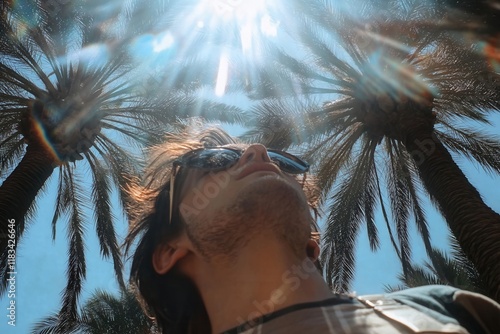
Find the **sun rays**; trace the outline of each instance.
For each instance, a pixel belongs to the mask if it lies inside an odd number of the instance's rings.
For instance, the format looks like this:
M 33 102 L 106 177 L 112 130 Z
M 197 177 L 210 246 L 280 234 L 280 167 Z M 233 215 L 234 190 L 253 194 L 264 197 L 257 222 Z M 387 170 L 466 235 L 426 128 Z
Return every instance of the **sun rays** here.
M 248 1 L 236 0 L 199 0 L 180 5 L 175 10 L 176 16 L 165 25 L 158 24 L 150 33 L 135 37 L 130 48 L 137 61 L 143 65 L 150 63 L 156 65 L 149 67 L 157 69 L 160 63 L 172 63 L 179 64 L 177 72 L 170 67 L 169 72 L 169 81 L 183 75 L 181 68 L 183 63 L 196 62 L 205 63 L 204 70 L 196 73 L 190 73 L 194 81 L 207 83 L 211 82 L 213 94 L 221 98 L 227 91 L 227 86 L 231 84 L 242 71 L 248 71 L 247 67 L 254 63 L 262 60 L 264 56 L 263 40 L 278 37 L 280 26 L 280 20 L 276 17 L 278 1 L 267 2 L 263 0 Z M 147 76 L 152 73 L 140 73 Z

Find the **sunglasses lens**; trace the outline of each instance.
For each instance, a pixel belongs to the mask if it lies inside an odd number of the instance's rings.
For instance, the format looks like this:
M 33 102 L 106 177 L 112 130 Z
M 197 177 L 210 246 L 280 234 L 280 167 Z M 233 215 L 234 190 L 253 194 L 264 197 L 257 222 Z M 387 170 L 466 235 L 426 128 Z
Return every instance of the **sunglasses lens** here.
M 233 164 L 238 160 L 240 156 L 237 152 L 225 149 L 213 148 L 215 149 L 209 149 L 201 150 L 195 155 L 190 157 L 185 161 L 187 165 L 193 168 L 208 169 L 220 169 L 225 168 Z
M 242 152 L 225 148 L 207 148 L 193 151 L 182 158 L 182 165 L 185 165 L 194 168 L 209 170 L 218 170 L 228 168 L 235 164 L 240 159 Z M 268 154 L 271 160 L 278 165 L 282 171 L 292 174 L 298 174 L 307 172 L 309 169 L 309 165 L 305 162 L 296 157 L 285 152 L 270 150 L 268 150 Z
M 277 164 L 281 170 L 291 174 L 298 174 L 307 172 L 309 168 L 308 164 L 292 156 L 288 157 L 280 153 L 275 152 L 271 151 L 268 151 L 268 154 L 271 160 Z

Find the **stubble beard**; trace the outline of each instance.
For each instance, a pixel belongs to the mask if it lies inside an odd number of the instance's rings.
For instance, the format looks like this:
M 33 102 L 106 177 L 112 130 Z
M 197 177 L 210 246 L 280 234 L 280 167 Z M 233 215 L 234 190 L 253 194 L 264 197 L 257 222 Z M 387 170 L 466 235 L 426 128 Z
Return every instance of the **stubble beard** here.
M 260 180 L 249 185 L 227 206 L 218 211 L 210 221 L 200 216 L 194 217 L 186 227 L 187 234 L 194 245 L 207 262 L 217 261 L 229 264 L 236 261 L 241 250 L 252 240 L 264 234 L 271 234 L 269 238 L 275 238 L 283 242 L 298 259 L 304 258 L 306 244 L 310 237 L 310 224 L 312 220 L 305 196 L 301 193 L 288 182 L 275 176 L 263 176 Z

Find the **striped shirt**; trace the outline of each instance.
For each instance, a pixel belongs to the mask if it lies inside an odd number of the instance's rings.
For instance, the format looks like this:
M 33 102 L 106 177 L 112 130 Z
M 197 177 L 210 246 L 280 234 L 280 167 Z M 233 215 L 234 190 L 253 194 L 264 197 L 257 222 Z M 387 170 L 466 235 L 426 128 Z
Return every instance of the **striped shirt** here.
M 409 333 L 470 333 L 477 334 L 488 333 L 495 334 L 500 333 L 500 305 L 481 295 L 460 290 L 445 286 L 428 286 L 405 290 L 391 294 L 354 297 L 338 296 L 323 301 L 299 304 L 288 307 L 265 315 L 224 332 L 224 334 L 282 334 L 327 333 L 343 334 L 352 333 L 373 333 L 386 334 Z

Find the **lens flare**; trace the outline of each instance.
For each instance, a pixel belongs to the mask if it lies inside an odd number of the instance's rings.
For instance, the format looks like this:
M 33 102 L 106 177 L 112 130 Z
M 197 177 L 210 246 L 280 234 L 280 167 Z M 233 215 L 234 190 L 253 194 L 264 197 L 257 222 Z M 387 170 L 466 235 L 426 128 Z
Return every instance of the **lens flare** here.
M 51 157 L 51 159 L 58 165 L 62 163 L 62 160 L 55 148 L 48 135 L 41 121 L 35 118 L 31 118 L 30 123 L 30 129 L 31 135 L 40 144 Z
M 70 52 L 63 56 L 59 57 L 59 61 L 63 64 L 66 60 L 75 64 L 82 63 L 98 67 L 103 66 L 109 62 L 110 56 L 109 49 L 106 44 L 98 43 L 88 45 L 83 48 Z
M 280 24 L 273 16 L 283 12 L 277 8 L 284 5 L 281 0 L 267 1 L 261 0 L 246 1 L 240 0 L 200 0 L 192 5 L 179 6 L 176 17 L 168 22 L 168 26 L 158 25 L 151 31 L 135 38 L 130 45 L 131 52 L 139 62 L 147 67 L 161 67 L 162 62 L 173 61 L 179 63 L 178 67 L 170 68 L 168 76 L 161 77 L 158 71 L 147 71 L 139 75 L 152 76 L 161 84 L 169 84 L 180 77 L 191 80 L 195 84 L 212 82 L 216 79 L 214 86 L 209 89 L 218 96 L 225 95 L 231 80 L 230 64 L 240 72 L 250 73 L 252 64 L 258 62 L 265 56 L 264 47 L 264 39 L 272 38 L 277 36 Z M 207 63 L 206 70 L 193 73 L 185 68 L 188 62 Z
M 227 83 L 228 79 L 229 69 L 229 61 L 227 56 L 224 52 L 220 58 L 219 67 L 216 84 L 215 94 L 220 97 L 224 95 L 225 93 Z
M 247 19 L 253 19 L 261 13 L 265 11 L 266 4 L 264 0 L 243 1 L 244 0 L 205 0 L 201 2 L 211 7 L 214 14 L 227 19 L 234 19 L 234 18 L 246 20 Z
M 498 35 L 492 37 L 485 43 L 484 44 L 483 51 L 489 62 L 489 63 L 493 70 L 497 72 L 500 71 L 500 34 L 496 34 Z
M 175 41 L 173 35 L 169 32 L 167 32 L 155 37 L 152 42 L 153 50 L 155 52 L 161 52 L 169 48 L 173 45 Z
M 272 37 L 276 37 L 278 32 L 278 28 L 280 23 L 279 21 L 274 21 L 270 16 L 266 14 L 261 18 L 260 27 L 261 32 L 265 35 L 268 36 Z

